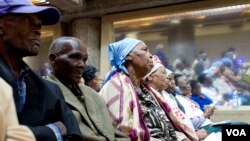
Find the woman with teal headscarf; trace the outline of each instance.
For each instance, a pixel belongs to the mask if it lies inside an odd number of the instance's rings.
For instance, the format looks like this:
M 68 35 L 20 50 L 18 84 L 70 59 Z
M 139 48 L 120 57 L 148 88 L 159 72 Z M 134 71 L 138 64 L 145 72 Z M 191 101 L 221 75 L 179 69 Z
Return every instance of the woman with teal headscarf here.
M 110 63 L 110 64 L 112 67 L 111 71 L 108 73 L 104 81 L 105 84 L 110 78 L 113 74 L 119 71 L 123 71 L 124 73 L 128 75 L 128 72 L 125 66 L 125 57 L 140 43 L 144 43 L 141 41 L 136 39 L 130 38 L 126 38 L 122 40 L 108 45 L 108 56 Z
M 126 38 L 122 40 L 108 45 L 108 55 L 110 63 L 112 67 L 111 71 L 107 75 L 105 79 L 105 83 L 99 93 L 104 99 L 106 103 L 113 121 L 113 125 L 122 132 L 126 134 L 130 137 L 132 141 L 147 141 L 155 139 L 161 140 L 162 137 L 170 141 L 176 141 L 176 136 L 172 126 L 170 126 L 168 134 L 161 134 L 161 137 L 157 136 L 157 137 L 152 134 L 152 130 L 148 127 L 148 123 L 145 119 L 145 110 L 140 104 L 142 99 L 138 96 L 143 94 L 147 88 L 144 84 L 142 79 L 154 66 L 151 55 L 148 50 L 147 46 L 142 41 L 135 39 L 130 38 Z

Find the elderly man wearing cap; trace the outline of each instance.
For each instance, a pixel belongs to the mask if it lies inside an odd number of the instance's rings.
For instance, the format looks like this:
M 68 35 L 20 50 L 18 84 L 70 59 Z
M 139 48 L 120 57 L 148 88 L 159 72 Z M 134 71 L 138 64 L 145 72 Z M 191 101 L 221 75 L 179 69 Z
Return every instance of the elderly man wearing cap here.
M 0 75 L 6 82 L 12 86 L 17 113 L 20 124 L 27 125 L 32 131 L 38 141 L 56 141 L 69 140 L 80 141 L 82 140 L 80 131 L 75 118 L 72 112 L 65 103 L 64 98 L 60 89 L 57 85 L 43 79 L 34 73 L 23 60 L 23 57 L 30 56 L 34 56 L 38 54 L 38 50 L 40 46 L 41 25 L 51 25 L 57 23 L 60 18 L 60 12 L 54 7 L 36 6 L 26 0 L 0 0 L 0 71 Z

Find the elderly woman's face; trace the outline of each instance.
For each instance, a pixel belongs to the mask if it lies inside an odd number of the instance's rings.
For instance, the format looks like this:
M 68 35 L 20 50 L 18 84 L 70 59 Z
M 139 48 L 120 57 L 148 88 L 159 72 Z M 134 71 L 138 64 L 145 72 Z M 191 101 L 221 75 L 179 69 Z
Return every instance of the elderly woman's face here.
M 132 59 L 131 62 L 131 63 L 134 67 L 136 71 L 137 71 L 143 76 L 150 72 L 150 71 L 153 67 L 154 65 L 152 60 L 152 56 L 149 52 L 148 48 L 147 47 L 144 43 L 141 43 L 139 44 L 133 49 L 129 55 L 130 55 Z
M 189 97 L 191 97 L 192 93 L 191 92 L 191 88 L 190 84 L 186 78 L 187 77 L 181 76 L 183 77 L 179 77 L 177 81 L 178 81 L 179 87 L 183 92 L 183 95 Z
M 150 80 L 153 85 L 152 85 L 156 90 L 161 91 L 167 89 L 169 81 L 167 78 L 166 71 L 165 67 L 163 66 L 159 68 L 155 71 L 155 72 L 150 75 L 150 76 L 152 79 Z
M 171 74 L 166 78 L 169 80 L 168 83 L 168 88 L 165 90 L 170 93 L 174 92 L 175 88 L 175 83 L 174 76 L 175 75 Z

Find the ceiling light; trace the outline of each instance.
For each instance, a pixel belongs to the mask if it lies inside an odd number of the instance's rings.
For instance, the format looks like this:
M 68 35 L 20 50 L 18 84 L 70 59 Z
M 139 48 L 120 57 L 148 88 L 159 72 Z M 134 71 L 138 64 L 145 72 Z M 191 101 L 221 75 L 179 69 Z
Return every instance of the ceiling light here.
M 174 19 L 169 21 L 171 22 L 169 23 L 176 24 L 180 24 L 181 23 L 179 19 Z
M 45 0 L 29 0 L 34 4 L 49 4 L 49 1 Z
M 196 19 L 200 19 L 201 20 L 206 18 L 206 16 L 200 15 L 201 16 L 197 16 Z
M 161 15 L 157 16 L 149 17 L 134 19 L 120 21 L 114 22 L 114 24 L 116 28 L 129 26 L 134 25 L 140 25 L 145 23 L 149 23 L 153 24 L 153 23 L 165 21 L 169 21 L 173 24 L 180 24 L 181 21 L 180 20 L 184 18 L 189 18 L 204 19 L 208 17 L 208 16 L 219 15 L 223 15 L 227 14 L 236 13 L 244 11 L 249 11 L 250 13 L 250 4 L 245 4 L 241 5 L 229 6 L 226 7 L 214 8 L 202 10 L 191 11 L 179 13 L 165 15 Z

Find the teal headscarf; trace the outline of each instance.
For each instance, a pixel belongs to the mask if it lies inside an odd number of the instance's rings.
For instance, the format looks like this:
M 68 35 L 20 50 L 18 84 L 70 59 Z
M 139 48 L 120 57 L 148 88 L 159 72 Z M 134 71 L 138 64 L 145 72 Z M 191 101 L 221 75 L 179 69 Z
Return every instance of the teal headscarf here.
M 125 59 L 128 54 L 140 43 L 142 43 L 142 41 L 136 39 L 130 38 L 126 38 L 124 39 L 114 43 L 109 44 L 108 47 L 108 56 L 110 63 L 110 64 L 112 67 L 111 71 L 106 75 L 104 82 L 105 83 L 110 79 L 112 75 L 119 71 L 123 71 L 124 73 L 128 75 L 129 74 L 125 66 L 124 67 L 125 61 Z
M 222 60 L 221 58 L 222 63 L 226 66 L 230 68 L 232 68 L 233 64 L 233 61 L 231 59 L 227 58 L 223 58 Z

